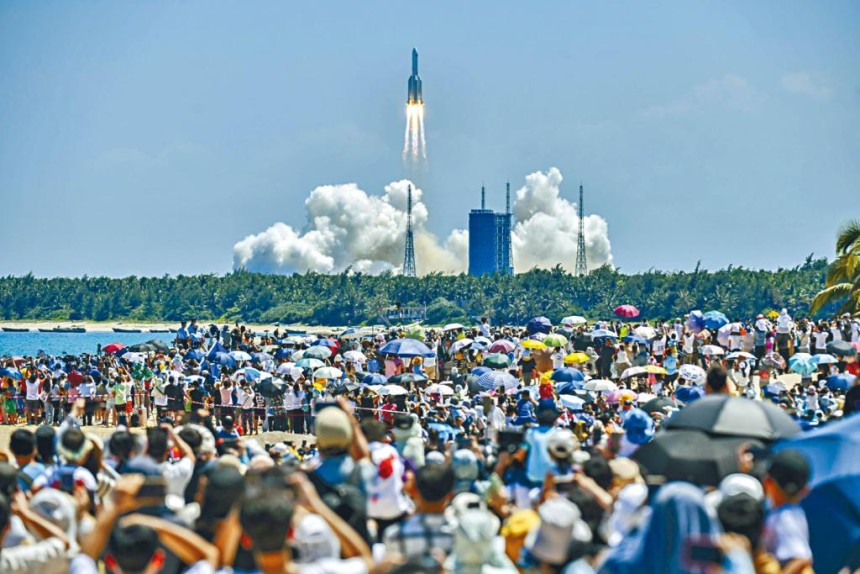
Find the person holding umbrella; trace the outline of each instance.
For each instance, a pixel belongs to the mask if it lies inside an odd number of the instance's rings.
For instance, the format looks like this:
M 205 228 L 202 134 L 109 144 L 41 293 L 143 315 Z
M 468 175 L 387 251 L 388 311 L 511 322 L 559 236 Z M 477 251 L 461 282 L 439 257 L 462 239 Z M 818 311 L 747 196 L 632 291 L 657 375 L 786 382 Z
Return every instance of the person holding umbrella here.
M 809 543 L 809 530 L 804 511 L 799 503 L 808 491 L 807 485 L 810 474 L 810 465 L 805 455 L 795 449 L 784 449 L 774 455 L 770 462 L 766 477 L 763 482 L 765 494 L 772 505 L 765 522 L 764 539 L 765 550 L 778 560 L 784 572 L 811 572 L 812 560 L 812 553 Z

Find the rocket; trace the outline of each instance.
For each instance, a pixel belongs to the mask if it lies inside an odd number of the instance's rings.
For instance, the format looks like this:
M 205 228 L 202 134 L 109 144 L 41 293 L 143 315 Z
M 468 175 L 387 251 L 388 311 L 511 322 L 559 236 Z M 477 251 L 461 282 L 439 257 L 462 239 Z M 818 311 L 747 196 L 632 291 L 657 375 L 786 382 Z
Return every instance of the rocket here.
M 408 80 L 408 86 L 407 105 L 418 104 L 423 104 L 422 89 L 422 83 L 418 73 L 418 53 L 416 48 L 413 48 L 412 53 L 412 73 Z

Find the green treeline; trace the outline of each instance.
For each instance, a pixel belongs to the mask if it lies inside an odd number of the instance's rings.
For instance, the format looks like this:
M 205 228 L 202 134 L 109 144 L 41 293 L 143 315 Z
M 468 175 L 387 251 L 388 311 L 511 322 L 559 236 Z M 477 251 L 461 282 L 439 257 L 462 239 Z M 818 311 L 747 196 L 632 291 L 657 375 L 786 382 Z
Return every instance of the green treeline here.
M 374 276 L 346 272 L 341 274 L 264 275 L 238 271 L 222 276 L 215 275 L 111 278 L 94 277 L 45 279 L 29 276 L 0 278 L 0 319 L 9 320 L 177 321 L 184 318 L 269 323 L 273 322 L 330 325 L 343 325 L 379 322 L 379 314 L 392 305 L 426 305 L 429 325 L 464 320 L 486 314 L 496 322 L 522 323 L 534 316 L 545 315 L 556 321 L 563 316 L 577 314 L 589 317 L 609 317 L 614 306 L 625 303 L 637 305 L 643 317 L 662 318 L 678 316 L 692 309 L 721 310 L 731 317 L 747 318 L 765 310 L 786 307 L 796 316 L 805 315 L 815 294 L 824 287 L 827 261 L 810 257 L 800 267 L 770 271 L 730 267 L 719 271 L 666 272 L 652 271 L 629 276 L 604 266 L 584 278 L 574 277 L 559 268 L 526 272 L 512 277 L 480 277 L 434 274 L 412 279 L 389 274 Z

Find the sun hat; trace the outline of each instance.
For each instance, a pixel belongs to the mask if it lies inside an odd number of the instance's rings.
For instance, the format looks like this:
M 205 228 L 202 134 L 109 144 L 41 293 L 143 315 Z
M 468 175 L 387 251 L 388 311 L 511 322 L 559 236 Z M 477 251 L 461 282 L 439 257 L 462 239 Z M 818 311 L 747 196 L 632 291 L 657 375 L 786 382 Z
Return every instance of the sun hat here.
M 592 533 L 587 524 L 582 520 L 579 508 L 571 501 L 562 497 L 554 497 L 543 503 L 538 510 L 540 525 L 529 533 L 525 542 L 526 549 L 538 560 L 554 565 L 560 565 L 566 563 L 570 541 L 575 540 L 586 543 L 592 541 Z
M 339 449 L 344 450 L 349 448 L 353 440 L 353 428 L 349 415 L 339 408 L 325 408 L 317 413 L 316 418 L 316 430 L 317 444 L 320 449 Z
M 309 513 L 303 517 L 293 532 L 292 545 L 298 550 L 296 562 L 303 564 L 309 564 L 325 558 L 336 558 L 340 557 L 341 547 L 340 542 L 331 528 L 321 516 Z

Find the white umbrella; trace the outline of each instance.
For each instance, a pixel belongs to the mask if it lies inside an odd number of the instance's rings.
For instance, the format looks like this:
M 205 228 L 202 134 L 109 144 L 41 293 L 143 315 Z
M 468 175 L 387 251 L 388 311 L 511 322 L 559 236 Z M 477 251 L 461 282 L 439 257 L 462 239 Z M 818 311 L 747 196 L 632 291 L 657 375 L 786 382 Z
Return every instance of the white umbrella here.
M 701 349 L 702 353 L 707 356 L 715 356 L 724 355 L 725 351 L 722 347 L 715 345 L 704 345 Z
M 456 341 L 451 345 L 450 350 L 450 354 L 455 354 L 459 352 L 470 345 L 474 343 L 473 339 L 465 338 Z
M 685 364 L 680 367 L 679 372 L 679 377 L 697 384 L 703 384 L 705 380 L 706 376 L 704 369 L 695 365 Z
M 647 393 L 640 393 L 637 397 L 637 401 L 639 404 L 643 404 L 655 398 L 657 398 L 656 395 L 651 394 Z
M 608 380 L 600 379 L 589 380 L 584 386 L 584 389 L 589 391 L 604 392 L 612 391 L 617 389 L 617 385 L 613 382 Z
M 251 355 L 245 352 L 241 351 L 234 351 L 230 353 L 229 352 L 229 356 L 238 362 L 250 361 L 252 359 Z
M 399 385 L 393 384 L 387 384 L 379 387 L 376 391 L 378 395 L 383 396 L 395 396 L 408 394 L 408 390 Z
M 289 374 L 292 369 L 296 368 L 295 363 L 291 362 L 285 362 L 280 364 L 277 368 L 277 372 L 280 374 Z
M 121 356 L 121 359 L 127 360 L 133 363 L 142 362 L 146 360 L 146 353 L 132 352 L 127 352 Z
M 336 380 L 342 378 L 343 374 L 341 370 L 334 367 L 323 367 L 316 369 L 313 373 L 313 378 L 316 379 Z
M 292 361 L 298 361 L 304 358 L 304 354 L 305 350 L 299 350 L 295 352 L 290 357 Z
M 572 395 L 559 395 L 559 402 L 565 407 L 573 411 L 581 411 L 584 404 L 585 400 L 579 397 Z
M 466 329 L 464 328 L 466 327 L 461 324 L 457 323 L 450 323 L 452 324 L 447 324 L 443 327 L 442 331 L 450 331 L 462 329 Z
M 726 359 L 732 360 L 742 358 L 750 360 L 754 360 L 756 359 L 755 355 L 747 352 L 741 351 L 735 351 L 726 355 Z
M 424 390 L 425 394 L 439 394 L 445 396 L 453 395 L 454 391 L 451 387 L 440 384 L 431 384 Z
M 561 320 L 561 324 L 564 325 L 575 326 L 587 324 L 587 319 L 581 316 L 569 316 L 565 317 Z
M 636 376 L 641 376 L 646 375 L 649 373 L 644 367 L 636 366 L 625 369 L 620 378 L 625 379 Z
M 643 325 L 635 328 L 634 330 L 634 334 L 640 337 L 647 339 L 653 339 L 657 337 L 657 331 L 652 327 Z
M 367 361 L 367 357 L 361 351 L 351 350 L 347 351 L 343 354 L 343 358 L 347 361 L 355 363 L 363 364 Z

